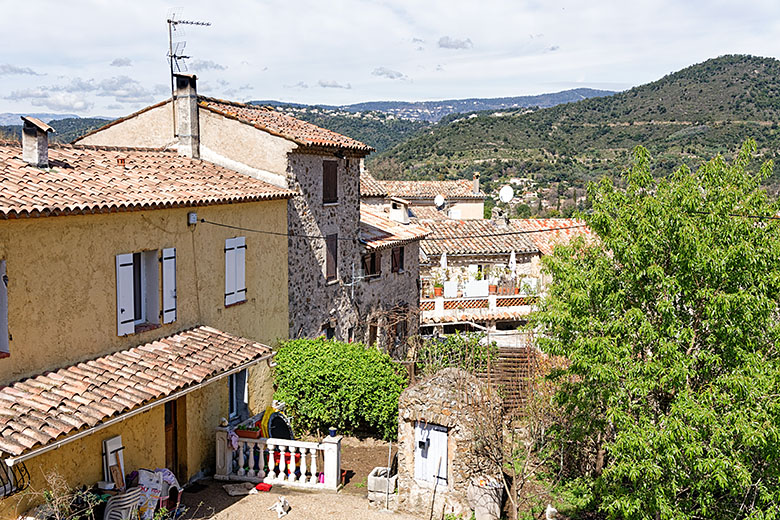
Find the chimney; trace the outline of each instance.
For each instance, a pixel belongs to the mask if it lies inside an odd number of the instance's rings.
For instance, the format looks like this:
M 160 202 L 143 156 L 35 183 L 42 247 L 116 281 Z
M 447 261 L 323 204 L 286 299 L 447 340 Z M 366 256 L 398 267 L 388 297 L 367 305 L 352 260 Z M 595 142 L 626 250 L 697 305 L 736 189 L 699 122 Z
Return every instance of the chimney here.
M 40 168 L 49 168 L 48 153 L 48 136 L 49 132 L 54 132 L 53 128 L 36 118 L 30 117 L 22 116 L 23 123 L 22 140 L 22 155 L 24 161 L 33 166 Z
M 408 209 L 409 203 L 406 199 L 391 197 L 390 212 L 390 219 L 401 224 L 409 224 L 409 214 Z
M 473 175 L 473 188 L 472 190 L 474 195 L 479 195 L 480 191 L 480 173 L 476 171 Z
M 198 97 L 196 87 L 196 76 L 189 74 L 175 74 L 175 105 L 176 135 L 178 139 L 178 154 L 184 156 L 200 159 L 199 138 Z

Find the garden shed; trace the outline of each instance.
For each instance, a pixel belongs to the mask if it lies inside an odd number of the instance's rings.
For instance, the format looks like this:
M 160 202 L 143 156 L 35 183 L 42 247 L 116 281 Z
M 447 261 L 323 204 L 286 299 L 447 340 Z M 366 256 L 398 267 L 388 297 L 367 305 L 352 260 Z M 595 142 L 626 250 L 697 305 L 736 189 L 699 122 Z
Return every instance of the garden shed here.
M 474 376 L 458 368 L 446 368 L 406 389 L 399 398 L 398 508 L 416 514 L 430 515 L 433 506 L 434 519 L 449 513 L 470 518 L 470 508 L 466 498 L 469 485 L 472 481 L 498 476 L 501 452 L 501 409 L 498 397 Z

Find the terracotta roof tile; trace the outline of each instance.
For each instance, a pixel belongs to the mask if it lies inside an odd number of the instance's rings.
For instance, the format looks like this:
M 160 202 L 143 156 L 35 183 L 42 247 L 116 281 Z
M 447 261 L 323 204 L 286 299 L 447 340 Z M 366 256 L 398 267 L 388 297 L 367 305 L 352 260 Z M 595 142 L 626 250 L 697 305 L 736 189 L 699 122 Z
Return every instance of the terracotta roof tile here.
M 72 431 L 95 425 L 112 417 L 131 410 L 159 397 L 169 395 L 190 385 L 206 382 L 215 376 L 271 353 L 270 348 L 256 342 L 224 333 L 209 327 L 198 327 L 147 344 L 14 383 L 0 389 L 0 450 L 12 456 L 17 456 L 32 448 L 52 442 Z M 144 374 L 130 381 L 122 373 L 139 374 Z M 141 365 L 150 365 L 154 367 L 144 371 Z
M 389 197 L 400 197 L 410 199 L 434 199 L 437 195 L 441 195 L 446 199 L 482 199 L 486 198 L 485 194 L 481 191 L 477 194 L 473 193 L 473 182 L 470 180 L 461 179 L 459 180 L 437 181 L 411 181 L 389 180 L 377 181 L 386 191 Z
M 366 171 L 361 171 L 360 176 L 360 193 L 361 197 L 387 197 L 387 191 L 381 183 L 374 178 L 371 174 Z
M 429 325 L 464 322 L 506 321 L 526 319 L 530 313 L 529 311 L 489 311 L 491 312 L 472 313 L 466 312 L 455 315 L 450 314 L 441 316 L 435 316 L 425 313 L 421 314 L 421 325 Z
M 200 96 L 199 101 L 201 106 L 221 114 L 226 115 L 265 131 L 293 141 L 304 146 L 317 146 L 338 148 L 359 151 L 364 155 L 371 152 L 373 148 L 359 141 L 295 118 L 269 107 L 264 107 L 233 102 Z
M 418 221 L 422 224 L 431 229 L 432 233 L 421 243 L 421 248 L 426 255 L 440 256 L 445 251 L 449 254 L 509 254 L 513 251 L 517 253 L 535 253 L 539 250 L 528 237 L 522 234 L 522 230 L 516 228 L 511 225 L 507 226 L 504 222 L 490 219 L 455 220 L 448 219 L 444 220 L 431 219 Z
M 427 229 L 414 223 L 404 224 L 392 220 L 388 217 L 380 214 L 364 205 L 360 207 L 360 240 L 368 250 L 377 250 L 402 245 L 423 238 L 431 232 Z
M 544 256 L 552 254 L 555 245 L 560 244 L 567 243 L 577 236 L 583 236 L 587 238 L 595 238 L 595 234 L 586 226 L 584 221 L 576 219 L 571 219 L 562 218 L 558 219 L 519 219 L 510 221 L 519 229 L 532 232 L 527 235 L 536 245 Z
M 49 151 L 50 169 L 42 169 L 31 166 L 23 161 L 21 147 L 16 144 L 0 144 L 0 217 L 41 216 L 120 211 L 220 204 L 289 198 L 294 193 L 240 173 L 203 161 L 180 156 L 173 151 L 129 148 L 87 147 L 64 145 L 51 145 Z M 124 166 L 118 164 L 118 159 L 124 159 Z

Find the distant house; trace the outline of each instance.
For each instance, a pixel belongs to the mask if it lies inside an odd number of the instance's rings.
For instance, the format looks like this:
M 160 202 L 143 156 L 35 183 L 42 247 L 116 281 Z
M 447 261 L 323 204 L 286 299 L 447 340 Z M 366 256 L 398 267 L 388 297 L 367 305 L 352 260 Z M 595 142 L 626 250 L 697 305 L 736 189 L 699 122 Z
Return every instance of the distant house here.
M 168 467 L 183 482 L 214 467 L 214 428 L 223 416 L 234 421 L 266 408 L 271 398 L 270 373 L 271 343 L 288 335 L 287 280 L 287 240 L 282 236 L 250 234 L 240 229 L 261 229 L 284 236 L 287 229 L 287 204 L 291 191 L 219 166 L 158 149 L 87 146 L 48 145 L 49 126 L 31 118 L 25 120 L 23 145 L 0 144 L 0 327 L 0 494 L 9 495 L 28 484 L 39 490 L 47 488 L 43 475 L 56 470 L 73 488 L 105 480 L 101 442 L 120 435 L 125 469 Z M 0 518 L 16 517 L 25 504 L 11 498 L 0 502 Z
M 361 175 L 361 199 L 365 205 L 389 205 L 389 198 L 397 198 L 408 202 L 411 216 L 422 218 L 482 219 L 484 215 L 484 201 L 486 196 L 479 188 L 479 174 L 475 173 L 472 181 L 464 180 L 434 181 L 413 181 L 377 180 L 364 170 Z M 442 196 L 444 203 L 442 207 L 437 207 L 434 202 L 438 194 Z
M 295 192 L 287 211 L 289 259 L 287 278 L 289 285 L 289 337 L 309 337 L 324 335 L 344 340 L 369 340 L 373 337 L 367 316 L 373 312 L 373 303 L 364 308 L 354 299 L 360 292 L 362 262 L 365 251 L 360 232 L 360 163 L 373 149 L 353 139 L 296 119 L 277 110 L 205 97 L 197 95 L 195 75 L 176 75 L 175 103 L 167 100 L 120 119 L 79 139 L 77 143 L 119 146 L 147 146 L 177 149 L 180 154 L 212 162 Z M 415 304 L 419 296 L 393 285 L 398 278 L 383 279 L 385 296 Z

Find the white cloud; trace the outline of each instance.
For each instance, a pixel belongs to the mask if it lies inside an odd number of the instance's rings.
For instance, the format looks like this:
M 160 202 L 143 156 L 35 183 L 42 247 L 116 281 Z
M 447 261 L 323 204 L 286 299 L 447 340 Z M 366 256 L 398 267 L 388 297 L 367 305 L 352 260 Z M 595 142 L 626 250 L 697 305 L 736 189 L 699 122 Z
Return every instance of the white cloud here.
M 385 77 L 392 80 L 399 79 L 407 79 L 407 76 L 401 72 L 384 67 L 379 67 L 373 70 L 372 75 L 376 76 Z
M 336 81 L 332 80 L 319 80 L 318 85 L 323 88 L 349 89 L 353 89 L 350 83 L 342 84 Z
M 449 36 L 444 36 L 439 39 L 438 44 L 439 48 L 454 49 L 458 50 L 465 49 L 469 49 L 473 47 L 473 41 L 469 38 L 463 39 L 459 39 L 453 38 Z
M 5 75 L 31 75 L 35 76 L 44 75 L 38 73 L 32 69 L 28 67 L 21 67 L 9 64 L 0 64 L 0 76 Z
M 128 67 L 132 66 L 132 60 L 129 58 L 123 58 L 119 57 L 121 58 L 115 58 L 110 64 L 110 66 L 115 67 Z
M 188 68 L 194 71 L 225 70 L 227 69 L 227 66 L 222 65 L 216 62 L 209 60 L 204 60 L 196 59 L 189 63 L 188 64 Z

